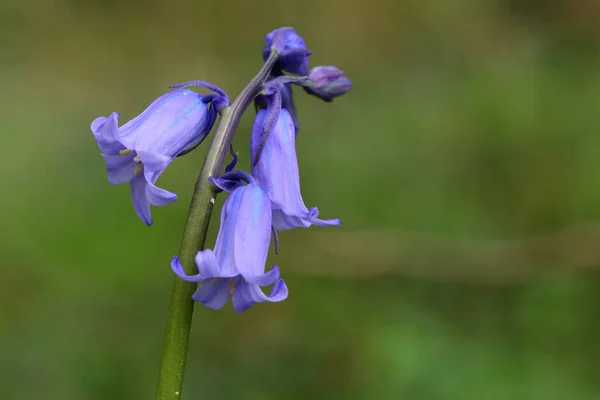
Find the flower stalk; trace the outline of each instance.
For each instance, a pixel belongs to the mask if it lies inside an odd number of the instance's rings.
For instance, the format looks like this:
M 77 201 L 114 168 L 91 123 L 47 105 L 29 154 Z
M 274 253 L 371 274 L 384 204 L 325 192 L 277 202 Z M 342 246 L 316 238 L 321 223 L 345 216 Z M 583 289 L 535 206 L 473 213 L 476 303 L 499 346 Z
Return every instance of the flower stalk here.
M 279 57 L 279 52 L 272 51 L 259 72 L 240 93 L 230 106 L 221 110 L 221 117 L 215 132 L 196 183 L 185 226 L 179 253 L 179 259 L 185 273 L 191 275 L 198 273 L 194 260 L 198 251 L 203 249 L 217 191 L 209 182 L 209 177 L 218 177 L 223 169 L 225 159 L 241 117 L 261 90 Z M 175 275 L 173 283 L 164 340 L 163 351 L 160 363 L 156 396 L 156 400 L 176 400 L 181 398 L 181 394 L 194 304 L 192 297 L 198 284 L 185 281 Z

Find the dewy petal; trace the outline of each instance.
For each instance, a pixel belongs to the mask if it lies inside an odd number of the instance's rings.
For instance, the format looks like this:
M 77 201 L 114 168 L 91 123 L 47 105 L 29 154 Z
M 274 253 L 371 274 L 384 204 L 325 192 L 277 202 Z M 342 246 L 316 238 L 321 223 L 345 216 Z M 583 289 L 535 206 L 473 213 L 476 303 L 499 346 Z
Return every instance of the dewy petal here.
M 235 285 L 234 292 L 232 298 L 234 308 L 236 312 L 241 313 L 245 311 L 255 303 L 264 302 L 277 302 L 285 300 L 288 296 L 288 289 L 283 279 L 277 280 L 274 285 L 269 296 L 265 295 L 259 285 L 252 283 L 246 282 L 242 279 L 237 279 Z
M 135 153 L 132 153 L 124 155 L 116 154 L 118 155 L 107 154 L 103 153 L 102 155 L 105 161 L 108 174 L 108 181 L 112 184 L 121 184 L 129 182 L 136 176 L 135 172 L 137 164 L 134 160 Z
M 146 196 L 146 188 L 147 184 L 144 176 L 140 174 L 133 179 L 130 183 L 130 188 L 134 209 L 139 218 L 145 223 L 149 226 L 152 224 L 152 221 L 150 209 L 150 204 Z
M 207 280 L 203 281 L 192 297 L 194 300 L 201 303 L 205 306 L 212 309 L 220 309 L 225 305 L 231 296 L 230 291 L 230 279 L 219 279 L 217 280 Z
M 249 184 L 236 190 L 241 195 L 240 204 L 235 215 L 234 242 L 233 250 L 235 255 L 235 264 L 240 274 L 247 280 L 253 283 L 266 284 L 270 279 L 270 275 L 264 273 L 271 235 L 271 225 L 272 217 L 270 200 L 267 193 L 256 184 Z
M 199 282 L 208 279 L 199 273 L 195 275 L 187 275 L 180 260 L 178 256 L 173 256 L 171 263 L 171 268 L 174 273 L 182 279 L 191 282 Z M 196 261 L 197 264 L 197 258 Z M 210 250 L 205 250 L 208 251 Z

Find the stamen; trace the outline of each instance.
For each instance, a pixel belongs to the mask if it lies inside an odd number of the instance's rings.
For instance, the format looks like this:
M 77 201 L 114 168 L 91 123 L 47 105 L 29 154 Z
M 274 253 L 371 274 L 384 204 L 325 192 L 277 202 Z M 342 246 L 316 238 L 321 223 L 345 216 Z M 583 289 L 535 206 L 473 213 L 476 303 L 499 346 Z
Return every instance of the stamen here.
M 137 163 L 141 163 L 141 159 L 139 155 L 136 155 L 133 160 Z
M 215 278 L 211 280 L 210 283 L 210 284 L 214 284 L 218 281 L 219 281 L 220 278 Z
M 140 174 L 142 172 L 143 168 L 143 164 L 142 163 L 138 163 L 140 164 L 137 164 L 134 171 L 134 175 L 136 176 Z
M 134 150 L 129 149 L 119 150 L 119 155 L 124 156 L 128 155 L 134 152 L 132 151 Z
M 271 229 L 274 245 L 275 254 L 278 255 L 279 248 L 279 244 L 278 235 L 276 230 L 274 226 L 272 226 Z
M 235 285 L 235 281 L 232 279 L 230 282 L 230 295 L 233 295 L 234 293 Z

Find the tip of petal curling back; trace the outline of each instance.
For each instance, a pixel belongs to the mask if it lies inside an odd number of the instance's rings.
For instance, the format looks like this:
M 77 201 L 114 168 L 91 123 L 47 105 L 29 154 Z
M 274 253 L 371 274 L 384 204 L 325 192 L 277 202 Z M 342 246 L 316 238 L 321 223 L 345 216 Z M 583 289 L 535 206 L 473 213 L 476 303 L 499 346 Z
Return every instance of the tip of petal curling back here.
M 319 214 L 319 210 L 315 207 L 314 207 L 309 210 L 309 215 L 307 219 L 307 221 L 314 225 L 319 226 L 341 226 L 341 222 L 338 218 L 334 219 L 322 220 L 318 218 L 317 218 Z
M 285 300 L 288 296 L 289 293 L 288 288 L 284 280 L 280 279 L 275 282 L 275 283 L 273 287 L 269 296 L 269 301 L 273 302 L 277 302 Z
M 107 119 L 107 117 L 98 117 L 92 122 L 90 127 L 92 132 L 95 133 L 99 133 L 102 128 L 104 124 Z

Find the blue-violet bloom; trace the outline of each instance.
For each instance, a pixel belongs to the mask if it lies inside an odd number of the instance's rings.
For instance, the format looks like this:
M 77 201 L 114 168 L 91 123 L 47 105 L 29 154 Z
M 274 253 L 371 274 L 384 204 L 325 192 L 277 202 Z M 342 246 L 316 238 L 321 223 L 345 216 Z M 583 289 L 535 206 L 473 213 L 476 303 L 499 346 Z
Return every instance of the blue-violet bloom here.
M 263 58 L 266 62 L 273 48 L 280 53 L 279 66 L 282 70 L 290 73 L 304 76 L 308 74 L 308 56 L 312 53 L 307 50 L 305 42 L 297 33 L 294 28 L 288 27 L 282 27 L 267 34 L 263 50 Z
M 311 69 L 308 75 L 308 86 L 305 86 L 305 90 L 309 93 L 315 95 L 328 102 L 332 101 L 334 97 L 340 96 L 349 91 L 352 85 L 350 79 L 346 77 L 343 71 L 334 66 L 318 66 Z
M 178 89 L 163 95 L 154 101 L 148 108 L 135 118 L 120 127 L 118 125 L 119 113 L 113 112 L 107 117 L 99 117 L 92 122 L 91 128 L 106 164 L 110 184 L 120 184 L 129 183 L 134 209 L 140 219 L 148 225 L 152 224 L 150 205 L 163 206 L 176 200 L 176 194 L 155 186 L 157 179 L 175 157 L 185 150 L 197 145 L 210 131 L 215 119 L 215 113 L 210 110 L 202 95 L 188 89 Z
M 308 227 L 312 224 L 320 226 L 340 226 L 340 219 L 322 220 L 318 218 L 319 212 L 317 208 L 307 209 L 301 196 L 298 164 L 295 145 L 295 132 L 293 120 L 287 110 L 281 109 L 275 125 L 265 142 L 260 157 L 253 164 L 252 173 L 258 184 L 267 191 L 272 202 L 273 216 L 272 222 L 275 229 L 280 230 L 287 230 L 299 227 Z M 267 110 L 259 110 L 254 123 L 250 143 L 251 159 L 255 160 L 263 139 L 263 124 L 267 115 Z
M 221 309 L 231 297 L 235 311 L 242 313 L 255 303 L 262 302 L 278 302 L 287 298 L 288 290 L 284 281 L 279 278 L 279 270 L 277 266 L 265 273 L 265 265 L 271 237 L 271 204 L 267 193 L 250 178 L 249 185 L 240 185 L 231 192 L 224 205 L 221 214 L 221 223 L 214 250 L 208 249 L 197 253 L 195 260 L 199 273 L 191 276 L 186 274 L 178 257 L 173 257 L 171 267 L 178 276 L 187 281 L 200 282 L 200 286 L 193 295 L 193 299 L 212 309 Z M 265 295 L 259 286 L 266 286 L 274 284 L 269 296 Z

